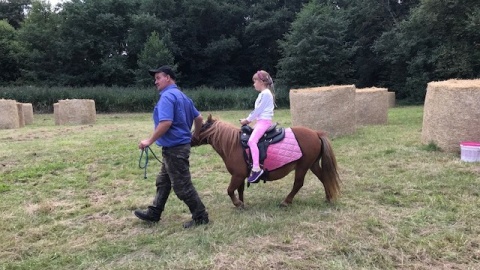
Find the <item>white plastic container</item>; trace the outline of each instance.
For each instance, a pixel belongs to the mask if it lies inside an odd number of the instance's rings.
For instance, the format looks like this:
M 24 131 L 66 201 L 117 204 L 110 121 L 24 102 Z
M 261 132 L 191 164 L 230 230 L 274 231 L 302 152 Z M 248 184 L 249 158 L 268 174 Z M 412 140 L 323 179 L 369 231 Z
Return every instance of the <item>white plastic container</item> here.
M 462 161 L 471 162 L 480 162 L 480 142 L 462 142 L 460 143 L 461 151 L 461 159 Z

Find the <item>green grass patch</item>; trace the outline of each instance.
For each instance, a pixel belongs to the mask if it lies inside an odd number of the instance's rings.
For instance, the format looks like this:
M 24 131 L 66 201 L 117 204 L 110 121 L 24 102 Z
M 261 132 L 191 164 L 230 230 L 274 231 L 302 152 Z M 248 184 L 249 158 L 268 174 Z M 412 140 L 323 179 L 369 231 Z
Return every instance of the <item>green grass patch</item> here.
M 226 192 L 231 177 L 220 158 L 209 145 L 192 148 L 191 169 L 194 184 L 209 212 L 213 223 L 186 231 L 180 225 L 191 218 L 188 208 L 172 193 L 159 224 L 147 224 L 135 218 L 131 211 L 150 205 L 155 191 L 154 181 L 160 165 L 152 156 L 147 171 L 147 179 L 142 178 L 144 171 L 138 167 L 140 152 L 137 147 L 139 141 L 149 136 L 153 128 L 151 113 L 98 114 L 96 124 L 85 126 L 55 126 L 52 114 L 36 114 L 34 124 L 20 129 L 0 131 L 0 193 L 2 198 L 0 206 L 0 264 L 3 269 L 444 269 L 477 269 L 480 265 L 480 193 L 478 188 L 480 176 L 478 163 L 462 162 L 458 153 L 441 152 L 434 144 L 423 145 L 420 141 L 423 107 L 393 107 L 389 112 L 387 125 L 361 127 L 353 135 L 331 138 L 342 181 L 342 195 L 333 205 L 326 203 L 322 184 L 311 173 L 307 174 L 304 185 L 289 208 L 277 207 L 293 187 L 293 173 L 278 181 L 253 185 L 245 190 L 245 210 L 236 210 Z M 203 116 L 210 114 L 237 125 L 239 119 L 249 114 L 248 110 L 224 111 L 204 111 Z M 285 126 L 292 125 L 289 110 L 278 109 L 274 120 Z M 156 154 L 160 156 L 160 149 L 152 147 Z

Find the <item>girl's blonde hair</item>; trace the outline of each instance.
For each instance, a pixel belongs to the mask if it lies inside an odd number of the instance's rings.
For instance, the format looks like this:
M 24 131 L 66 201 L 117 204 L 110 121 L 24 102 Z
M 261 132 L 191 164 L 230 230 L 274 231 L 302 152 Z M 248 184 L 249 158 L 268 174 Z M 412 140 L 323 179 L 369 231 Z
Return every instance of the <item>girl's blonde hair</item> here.
M 275 96 L 274 85 L 272 77 L 269 74 L 269 73 L 263 70 L 259 70 L 253 75 L 253 79 L 258 79 L 263 82 L 272 93 L 274 102 L 275 104 Z

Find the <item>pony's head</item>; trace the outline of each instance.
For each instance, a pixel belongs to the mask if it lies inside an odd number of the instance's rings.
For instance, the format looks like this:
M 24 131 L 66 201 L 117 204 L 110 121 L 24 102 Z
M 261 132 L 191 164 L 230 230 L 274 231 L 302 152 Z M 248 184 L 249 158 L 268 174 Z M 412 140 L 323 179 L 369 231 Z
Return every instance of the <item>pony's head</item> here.
M 197 138 L 192 138 L 191 145 L 193 146 L 197 146 L 206 144 L 210 144 L 217 152 L 221 153 L 225 153 L 225 155 L 231 154 L 236 147 L 240 147 L 240 128 L 233 125 L 229 123 L 215 119 L 214 120 L 210 114 L 207 119 L 203 124 Z
M 212 118 L 212 116 L 210 113 L 207 119 L 204 123 L 203 123 L 198 137 L 192 137 L 191 144 L 191 146 L 197 146 L 207 144 L 209 144 L 208 138 L 211 136 L 211 129 L 212 125 L 218 120 Z

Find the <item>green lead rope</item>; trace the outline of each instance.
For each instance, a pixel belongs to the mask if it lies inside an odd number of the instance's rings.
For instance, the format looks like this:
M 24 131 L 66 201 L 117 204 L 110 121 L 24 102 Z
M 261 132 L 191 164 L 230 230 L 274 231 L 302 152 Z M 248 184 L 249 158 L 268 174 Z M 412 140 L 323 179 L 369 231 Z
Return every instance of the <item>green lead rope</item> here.
M 151 153 L 155 158 L 157 160 L 161 163 L 163 164 L 163 163 L 155 154 L 151 149 L 149 146 L 148 146 L 143 149 L 140 155 L 139 162 L 139 168 L 144 169 L 144 179 L 147 179 L 147 168 L 149 160 L 149 150 Z M 145 152 L 145 161 L 143 167 L 142 164 L 142 159 Z

